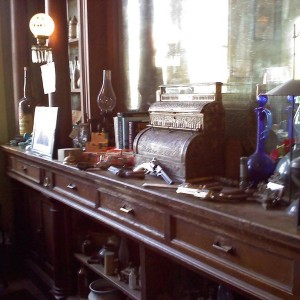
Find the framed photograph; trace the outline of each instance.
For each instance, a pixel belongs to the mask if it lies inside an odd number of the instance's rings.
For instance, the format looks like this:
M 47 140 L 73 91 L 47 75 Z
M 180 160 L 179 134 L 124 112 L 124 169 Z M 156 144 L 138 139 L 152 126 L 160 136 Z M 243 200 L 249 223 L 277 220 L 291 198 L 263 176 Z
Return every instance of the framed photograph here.
M 32 141 L 32 151 L 40 155 L 48 157 L 53 159 L 53 152 L 55 140 L 55 134 L 57 122 L 58 107 L 36 107 L 35 111 L 34 120 L 33 134 Z

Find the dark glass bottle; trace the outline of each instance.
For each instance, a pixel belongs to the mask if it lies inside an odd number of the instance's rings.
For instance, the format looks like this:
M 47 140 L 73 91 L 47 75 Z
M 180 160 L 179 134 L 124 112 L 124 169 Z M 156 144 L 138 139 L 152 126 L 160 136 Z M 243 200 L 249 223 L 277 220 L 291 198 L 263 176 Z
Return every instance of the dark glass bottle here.
M 89 293 L 89 287 L 87 275 L 86 269 L 82 266 L 81 267 L 77 273 L 77 282 L 78 294 L 80 298 L 87 298 Z
M 251 187 L 255 187 L 261 182 L 266 182 L 269 177 L 273 174 L 275 167 L 275 163 L 271 158 L 265 151 L 265 141 L 272 125 L 272 117 L 271 113 L 265 106 L 268 100 L 267 95 L 259 95 L 257 100 L 259 107 L 255 109 L 257 116 L 257 133 L 256 150 L 248 159 L 247 165 L 248 169 L 248 176 L 249 182 Z
M 127 268 L 129 264 L 129 251 L 128 242 L 126 237 L 122 236 L 121 239 L 119 247 L 118 254 L 119 266 L 121 270 Z
M 33 130 L 34 112 L 35 106 L 35 99 L 32 97 L 31 92 L 31 85 L 30 81 L 29 74 L 27 67 L 24 67 L 24 94 L 19 103 L 19 133 L 22 137 L 25 133 L 30 134 L 31 134 Z

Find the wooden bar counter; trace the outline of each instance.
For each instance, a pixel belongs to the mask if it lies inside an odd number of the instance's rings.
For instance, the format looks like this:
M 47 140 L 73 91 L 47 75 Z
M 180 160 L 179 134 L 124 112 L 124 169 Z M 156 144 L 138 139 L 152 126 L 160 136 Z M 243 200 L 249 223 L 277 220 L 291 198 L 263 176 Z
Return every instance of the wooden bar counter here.
M 175 189 L 146 188 L 141 185 L 145 182 L 150 183 L 163 183 L 162 179 L 147 175 L 145 180 L 118 177 L 107 171 L 81 171 L 75 167 L 64 165 L 60 162 L 38 156 L 10 146 L 2 146 L 6 161 L 6 173 L 13 181 L 14 198 L 17 208 L 22 209 L 22 199 L 24 195 L 36 203 L 43 203 L 44 210 L 43 216 L 49 217 L 47 222 L 39 220 L 44 233 L 48 231 L 48 247 L 43 248 L 48 254 L 46 259 L 36 259 L 37 268 L 52 282 L 53 294 L 56 299 L 66 298 L 70 292 L 70 264 L 75 251 L 72 247 L 71 239 L 77 238 L 73 227 L 68 225 L 70 211 L 76 211 L 78 215 L 86 217 L 133 241 L 138 246 L 142 273 L 141 291 L 135 292 L 116 284 L 130 299 L 144 299 L 155 300 L 161 291 L 161 286 L 154 282 L 155 274 L 160 273 L 151 262 L 152 256 L 172 262 L 221 284 L 224 284 L 247 299 L 300 299 L 300 234 L 297 230 L 295 218 L 287 215 L 284 209 L 264 210 L 259 203 L 246 201 L 233 203 L 202 200 L 191 195 L 177 194 Z M 163 286 L 167 286 L 168 278 L 164 278 Z M 41 248 L 36 247 L 37 254 Z

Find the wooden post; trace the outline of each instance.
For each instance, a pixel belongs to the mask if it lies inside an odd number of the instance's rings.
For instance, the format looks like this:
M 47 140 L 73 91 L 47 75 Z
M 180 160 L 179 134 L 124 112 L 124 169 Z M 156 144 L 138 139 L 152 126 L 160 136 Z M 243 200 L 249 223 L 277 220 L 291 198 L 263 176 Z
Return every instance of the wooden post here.
M 52 214 L 52 224 L 53 246 L 53 264 L 54 270 L 53 274 L 54 280 L 54 284 L 52 292 L 55 299 L 59 300 L 66 299 L 68 292 L 68 287 L 69 277 L 68 270 L 69 266 L 68 259 L 68 247 L 66 242 L 68 237 L 67 231 L 64 214 L 64 210 L 62 204 L 52 199 L 52 206 L 50 210 Z
M 54 157 L 56 157 L 57 153 L 56 149 L 63 148 L 67 148 L 71 146 L 71 140 L 69 136 L 72 129 L 72 123 L 70 89 L 69 67 L 68 50 L 67 13 L 67 6 L 66 1 L 56 0 L 45 0 L 45 12 L 51 16 L 55 24 L 55 29 L 50 38 L 49 45 L 52 49 L 53 55 L 53 60 L 55 64 L 56 76 L 56 91 L 49 94 L 49 106 L 59 107 L 56 135 L 55 139 L 56 143 L 56 148 L 55 147 Z

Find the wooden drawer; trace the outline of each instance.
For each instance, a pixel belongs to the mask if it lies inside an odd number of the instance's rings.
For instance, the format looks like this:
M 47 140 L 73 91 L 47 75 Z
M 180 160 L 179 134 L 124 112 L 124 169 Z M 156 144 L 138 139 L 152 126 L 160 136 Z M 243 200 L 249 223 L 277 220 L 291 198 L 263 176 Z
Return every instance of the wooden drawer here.
M 226 230 L 226 235 L 221 224 L 212 226 L 205 224 L 203 220 L 202 224 L 196 220 L 187 219 L 177 216 L 171 218 L 171 243 L 176 248 L 200 260 L 211 267 L 220 271 L 226 273 L 225 281 L 234 278 L 240 282 L 244 289 L 246 285 L 252 285 L 261 289 L 260 291 L 251 290 L 251 295 L 257 293 L 261 299 L 268 299 L 270 295 L 264 297 L 261 291 L 266 290 L 273 295 L 272 299 L 282 299 L 292 295 L 295 287 L 294 278 L 294 273 L 296 268 L 295 259 L 289 252 L 279 248 L 270 242 L 255 238 L 249 234 L 242 236 L 240 233 Z M 274 253 L 274 248 L 278 249 Z M 219 231 L 215 229 L 219 227 Z
M 41 183 L 41 178 L 42 174 L 41 169 L 40 167 L 29 162 L 25 160 L 10 156 L 9 158 L 10 162 L 9 163 L 9 167 L 11 171 L 16 173 L 39 184 Z
M 89 206 L 95 207 L 96 201 L 97 203 L 98 194 L 97 190 L 94 185 L 93 185 L 88 181 L 70 176 L 65 175 L 61 174 L 53 174 L 53 189 L 57 192 L 65 196 L 82 204 Z
M 143 201 L 142 199 L 137 196 L 135 198 L 132 196 L 119 193 L 115 188 L 109 189 L 101 187 L 102 188 L 98 188 L 99 194 L 99 205 L 98 209 L 103 213 L 120 221 L 124 222 L 128 225 L 132 226 L 136 230 L 138 230 L 149 233 L 155 236 L 164 237 L 164 222 L 165 220 L 163 211 L 156 207 L 152 204 L 151 206 Z

